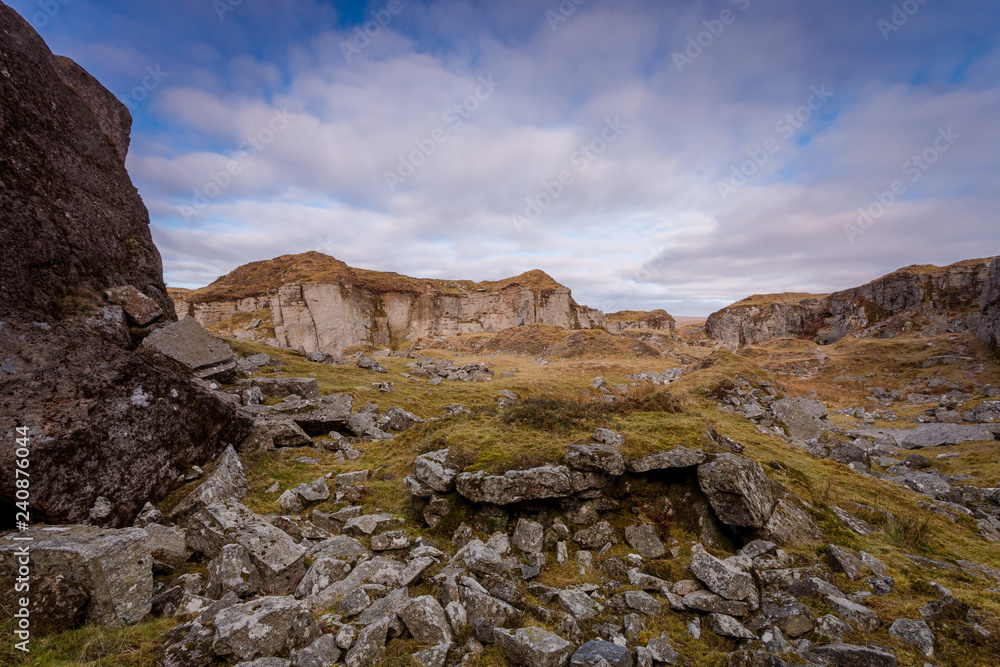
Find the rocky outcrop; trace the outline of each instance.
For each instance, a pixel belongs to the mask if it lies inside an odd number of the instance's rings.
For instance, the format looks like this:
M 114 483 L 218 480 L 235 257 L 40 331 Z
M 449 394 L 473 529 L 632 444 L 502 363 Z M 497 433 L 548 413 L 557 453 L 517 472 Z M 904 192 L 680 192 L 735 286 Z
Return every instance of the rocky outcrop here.
M 712 314 L 706 322 L 706 332 L 731 348 L 758 344 L 777 337 L 809 337 L 822 344 L 831 343 L 845 336 L 889 338 L 921 327 L 928 334 L 974 330 L 979 319 L 980 301 L 989 268 L 990 259 L 977 259 L 960 262 L 946 267 L 926 266 L 906 267 L 862 286 L 827 295 L 781 294 L 750 297 Z
M 173 318 L 170 300 L 166 296 L 160 256 L 152 242 L 148 214 L 123 165 L 130 119 L 127 109 L 84 70 L 67 59 L 54 57 L 40 36 L 13 10 L 0 3 L 0 59 L 7 74 L 0 77 L 0 128 L 0 226 L 5 240 L 0 248 L 0 302 L 51 316 L 66 314 L 84 303 L 99 302 L 101 291 L 122 285 L 133 285 L 154 300 Z
M 664 310 L 659 309 L 652 311 L 623 311 L 606 314 L 606 328 L 609 333 L 617 334 L 627 330 L 644 329 L 650 329 L 672 334 L 676 331 L 676 320 Z
M 244 318 L 248 323 L 236 335 L 267 341 L 282 347 L 335 354 L 352 345 L 389 345 L 398 340 L 412 341 L 471 333 L 495 332 L 509 328 L 535 324 L 555 325 L 570 329 L 588 329 L 606 325 L 603 313 L 574 303 L 570 290 L 538 270 L 502 281 L 478 283 L 467 281 L 427 280 L 352 268 L 333 258 L 314 251 L 245 265 L 204 288 L 190 292 L 172 291 L 178 317 L 192 316 L 205 327 L 233 329 L 233 323 Z M 669 327 L 670 319 L 656 320 Z
M 983 286 L 980 304 L 980 318 L 978 328 L 978 337 L 989 346 L 992 353 L 1000 360 L 1000 258 L 996 258 L 991 264 Z
M 246 436 L 252 423 L 227 402 L 191 382 L 191 375 L 160 367 L 130 350 L 152 329 L 176 318 L 165 291 L 160 256 L 151 239 L 148 214 L 123 165 L 130 121 L 127 110 L 91 76 L 70 61 L 54 57 L 38 34 L 17 13 L 0 3 L 0 197 L 0 404 L 0 455 L 0 467 L 14 471 L 17 437 L 30 449 L 32 521 L 88 523 L 114 527 L 129 525 L 147 501 L 158 502 L 183 482 L 191 467 L 213 459 Z M 11 523 L 16 492 L 14 475 L 0 480 L 0 509 Z

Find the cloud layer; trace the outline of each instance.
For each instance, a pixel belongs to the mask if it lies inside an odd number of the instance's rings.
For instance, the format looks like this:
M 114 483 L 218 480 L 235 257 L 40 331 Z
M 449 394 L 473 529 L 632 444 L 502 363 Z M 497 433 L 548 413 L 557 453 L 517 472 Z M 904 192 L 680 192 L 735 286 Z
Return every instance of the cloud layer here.
M 1000 182 L 1000 45 L 994 27 L 1000 10 L 974 2 L 808 3 L 741 0 L 697 3 L 559 1 L 470 2 L 256 3 L 221 0 L 226 10 L 193 0 L 137 8 L 136 3 L 72 0 L 39 28 L 55 51 L 73 57 L 131 105 L 136 120 L 128 167 L 149 208 L 169 285 L 200 286 L 246 262 L 315 248 L 357 266 L 429 277 L 496 279 L 539 267 L 571 287 L 578 300 L 606 310 L 664 308 L 676 314 L 703 315 L 748 294 L 777 291 L 831 291 L 864 282 L 905 264 L 949 262 L 998 253 Z M 143 81 L 150 66 L 168 73 L 150 89 Z M 39 4 L 13 1 L 12 6 L 30 19 Z

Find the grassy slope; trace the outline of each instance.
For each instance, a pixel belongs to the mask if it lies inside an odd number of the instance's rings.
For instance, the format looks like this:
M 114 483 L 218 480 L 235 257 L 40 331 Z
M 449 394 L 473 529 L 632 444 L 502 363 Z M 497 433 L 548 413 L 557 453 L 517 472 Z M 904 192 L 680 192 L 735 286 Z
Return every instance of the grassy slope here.
M 923 497 L 891 484 L 859 476 L 839 464 L 815 458 L 760 432 L 748 420 L 718 411 L 707 397 L 728 384 L 737 373 L 756 383 L 767 376 L 756 361 L 782 366 L 797 356 L 810 359 L 816 346 L 800 341 L 773 341 L 747 358 L 716 352 L 707 368 L 687 374 L 667 390 L 673 411 L 643 410 L 579 414 L 585 398 L 580 392 L 599 374 L 611 385 L 626 381 L 627 374 L 675 366 L 674 354 L 704 358 L 708 349 L 670 349 L 667 358 L 610 358 L 554 359 L 546 367 L 519 355 L 484 358 L 498 374 L 492 383 L 445 382 L 435 387 L 401 378 L 408 359 L 381 359 L 390 374 L 380 375 L 349 366 L 335 367 L 312 364 L 294 352 L 243 342 L 232 342 L 241 354 L 264 351 L 286 362 L 282 376 L 316 376 L 323 393 L 346 391 L 354 396 L 356 408 L 373 401 L 384 409 L 396 404 L 425 418 L 442 415 L 442 406 L 460 401 L 477 410 L 474 414 L 440 419 L 417 427 L 389 442 L 359 444 L 365 455 L 356 462 L 336 463 L 331 455 L 307 447 L 244 457 L 252 488 L 245 502 L 258 513 L 277 513 L 277 494 L 263 493 L 276 479 L 283 490 L 325 474 L 367 468 L 378 469 L 361 503 L 369 510 L 393 511 L 409 518 L 408 531 L 420 532 L 445 547 L 457 522 L 471 518 L 459 513 L 435 529 L 423 529 L 402 484 L 416 454 L 450 445 L 460 451 L 469 469 L 501 470 L 511 465 L 532 465 L 543 460 L 561 461 L 566 445 L 587 440 L 597 426 L 611 427 L 626 435 L 625 452 L 634 455 L 679 444 L 708 447 L 708 427 L 746 444 L 746 455 L 762 463 L 771 475 L 812 505 L 814 516 L 833 543 L 868 551 L 886 562 L 897 583 L 895 594 L 871 602 L 887 625 L 871 636 L 855 632 L 847 641 L 892 646 L 902 664 L 923 664 L 923 657 L 887 634 L 888 624 L 897 617 L 918 618 L 917 607 L 937 597 L 929 581 L 938 581 L 985 614 L 984 625 L 1000 637 L 1000 596 L 994 582 L 961 572 L 936 570 L 914 565 L 904 554 L 920 554 L 937 559 L 964 558 L 1000 569 L 1000 549 L 979 537 L 973 522 L 964 518 L 954 522 L 919 509 Z M 880 385 L 890 389 L 939 370 L 945 377 L 963 375 L 957 367 L 921 369 L 920 362 L 952 345 L 973 344 L 963 336 L 952 340 L 843 341 L 821 349 L 829 359 L 805 382 L 825 399 L 842 397 L 843 404 L 861 405 L 865 386 Z M 78 664 L 123 665 L 146 664 L 127 651 L 151 652 L 153 638 L 171 624 L 156 620 L 119 633 L 87 628 L 39 641 L 31 663 L 8 662 L 17 658 L 0 650 L 2 664 Z M 653 619 L 645 635 L 654 636 L 665 630 L 690 664 L 722 665 L 733 644 L 707 633 L 696 643 L 684 631 L 685 616 L 668 613 Z M 948 473 L 969 472 L 979 481 L 994 483 L 1000 473 L 995 442 L 937 448 L 925 455 L 957 450 L 963 455 L 940 466 Z M 940 632 L 936 665 L 1000 665 L 1000 649 L 975 638 L 953 636 Z M 834 504 L 849 510 L 853 501 L 894 512 L 901 524 L 863 538 L 847 530 L 829 511 Z M 499 389 L 510 389 L 524 398 L 548 398 L 564 402 L 566 410 L 542 410 L 509 424 L 492 410 Z M 573 565 L 553 565 L 542 574 L 543 583 L 564 584 L 582 578 Z M 687 546 L 678 561 L 659 561 L 653 565 L 667 578 L 682 579 L 689 552 Z M 788 550 L 809 561 L 818 560 L 823 543 Z M 683 542 L 697 538 L 679 522 L 663 529 Z M 505 664 L 492 647 L 471 662 L 480 665 Z M 403 643 L 394 643 L 385 664 L 406 664 Z M 807 389 L 793 384 L 798 374 L 778 377 L 795 396 Z M 395 393 L 373 391 L 372 381 L 395 381 Z M 849 592 L 864 587 L 838 575 L 838 586 Z M 996 383 L 997 367 L 991 363 L 979 379 Z M 877 376 L 852 384 L 842 376 L 874 372 Z M 638 519 L 624 511 L 610 519 L 621 526 Z M 658 393 L 636 388 L 631 397 L 648 401 Z M 430 352 L 462 363 L 474 359 L 453 353 Z M 303 455 L 319 459 L 315 465 L 295 461 Z M 980 358 L 984 351 L 973 346 L 970 353 Z M 816 615 L 830 611 L 816 602 Z M 513 379 L 499 376 L 518 368 Z M 627 553 L 620 544 L 610 555 Z M 320 510 L 338 507 L 329 501 Z

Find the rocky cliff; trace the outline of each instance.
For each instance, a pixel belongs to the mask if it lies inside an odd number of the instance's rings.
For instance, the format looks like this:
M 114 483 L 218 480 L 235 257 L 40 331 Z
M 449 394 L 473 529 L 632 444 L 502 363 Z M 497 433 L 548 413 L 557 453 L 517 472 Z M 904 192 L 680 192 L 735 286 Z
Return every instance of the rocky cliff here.
M 192 316 L 204 326 L 243 338 L 268 339 L 282 347 L 335 354 L 352 345 L 390 345 L 398 341 L 411 341 L 469 333 L 496 332 L 506 328 L 545 323 L 570 329 L 586 329 L 605 325 L 604 313 L 575 303 L 569 290 L 541 271 L 532 271 L 502 281 L 483 282 L 418 279 L 395 274 L 351 268 L 342 262 L 317 251 L 244 265 L 199 291 L 171 291 L 179 317 Z
M 606 319 L 606 327 L 609 333 L 617 334 L 627 330 L 642 329 L 649 329 L 666 332 L 672 334 L 676 329 L 676 320 L 664 310 L 658 309 L 653 311 L 623 311 L 607 314 Z
M 159 501 L 188 476 L 191 466 L 208 462 L 249 433 L 250 422 L 227 403 L 180 374 L 154 364 L 131 350 L 150 330 L 176 319 L 163 282 L 160 256 L 151 239 L 148 214 L 125 169 L 130 121 L 128 110 L 73 61 L 54 57 L 38 34 L 10 8 L 0 2 L 0 239 L 0 465 L 5 472 L 15 470 L 16 442 L 30 451 L 30 515 L 32 521 L 89 522 L 112 526 L 129 525 L 146 501 Z M 14 520 L 15 475 L 0 478 L 0 511 L 4 525 Z
M 996 258 L 991 264 L 986 278 L 984 282 L 980 305 L 981 310 L 978 331 L 979 336 L 990 348 L 994 355 L 1000 358 L 1000 258 Z
M 757 344 L 776 337 L 808 336 L 823 344 L 833 342 L 849 334 L 859 337 L 890 337 L 919 328 L 929 333 L 965 331 L 976 327 L 979 318 L 980 298 L 991 259 L 973 259 L 942 267 L 927 265 L 906 267 L 859 287 L 827 295 L 785 294 L 753 296 L 712 314 L 706 322 L 706 332 L 731 348 Z

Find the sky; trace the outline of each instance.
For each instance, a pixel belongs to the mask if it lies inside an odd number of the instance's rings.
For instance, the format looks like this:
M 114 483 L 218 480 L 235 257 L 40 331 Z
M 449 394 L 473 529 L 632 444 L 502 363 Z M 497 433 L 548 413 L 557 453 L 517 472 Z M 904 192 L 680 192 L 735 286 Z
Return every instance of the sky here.
M 127 169 L 148 207 L 168 286 L 200 287 L 246 262 L 317 249 L 357 267 L 431 278 L 494 280 L 539 268 L 572 289 L 577 301 L 608 312 L 662 308 L 675 315 L 703 316 L 753 293 L 825 292 L 856 286 L 903 266 L 1000 255 L 1000 3 L 971 0 L 722 0 L 705 2 L 566 0 L 321 2 L 317 0 L 173 0 L 169 1 L 7 0 L 40 32 L 54 52 L 73 58 L 129 106 L 134 120 Z

